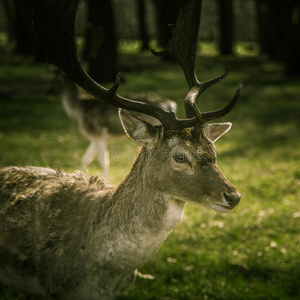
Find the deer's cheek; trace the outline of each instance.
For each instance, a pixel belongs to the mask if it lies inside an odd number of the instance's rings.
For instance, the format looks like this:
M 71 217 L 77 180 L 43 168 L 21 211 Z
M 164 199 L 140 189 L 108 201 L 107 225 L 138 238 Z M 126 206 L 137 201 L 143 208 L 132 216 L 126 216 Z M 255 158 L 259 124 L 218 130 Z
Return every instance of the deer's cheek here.
M 190 175 L 194 174 L 194 170 L 192 166 L 190 164 L 184 163 L 181 164 L 174 162 L 172 164 L 172 170 L 177 173 L 180 173 L 176 175 L 182 177 L 186 178 L 186 175 Z

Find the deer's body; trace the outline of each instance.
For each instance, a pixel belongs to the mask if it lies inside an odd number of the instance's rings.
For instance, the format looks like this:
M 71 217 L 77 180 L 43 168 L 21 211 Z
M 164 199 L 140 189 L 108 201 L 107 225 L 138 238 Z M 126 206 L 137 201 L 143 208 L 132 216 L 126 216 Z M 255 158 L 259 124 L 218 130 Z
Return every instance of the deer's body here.
M 1 281 L 26 293 L 46 296 L 50 299 L 113 299 L 127 288 L 134 279 L 134 271 L 148 261 L 157 250 L 175 226 L 180 223 L 185 202 L 209 206 L 221 212 L 227 212 L 239 202 L 239 196 L 235 189 L 225 178 L 215 165 L 215 148 L 203 133 L 195 141 L 192 131 L 187 130 L 181 134 L 165 136 L 162 127 L 154 128 L 130 115 L 123 113 L 122 121 L 127 132 L 130 136 L 145 144 L 130 173 L 118 187 L 114 188 L 103 181 L 80 173 L 68 174 L 44 168 L 30 167 L 21 168 L 13 167 L 2 169 L 0 173 L 0 277 Z M 230 203 L 224 194 L 236 196 L 234 202 Z M 176 160 L 184 156 L 188 157 L 188 164 Z M 196 156 L 201 155 L 201 160 Z
M 184 203 L 188 202 L 208 206 L 222 212 L 230 210 L 239 201 L 230 204 L 225 195 L 236 194 L 236 190 L 225 178 L 215 165 L 215 150 L 213 145 L 202 133 L 195 142 L 192 131 L 187 130 L 183 133 L 166 137 L 161 127 L 153 128 L 132 116 L 123 114 L 123 123 L 129 135 L 145 144 L 130 173 L 116 189 L 95 177 L 89 178 L 81 173 L 67 174 L 49 169 L 32 167 L 20 168 L 12 167 L 0 170 L 0 279 L 7 285 L 18 288 L 23 292 L 45 296 L 49 299 L 112 299 L 126 289 L 133 280 L 135 270 L 149 260 L 177 224 L 181 221 Z M 172 158 L 188 156 L 188 163 L 183 163 Z M 201 155 L 201 161 L 196 155 Z
M 94 177 L 89 178 L 81 173 L 69 174 L 54 171 L 50 169 L 30 167 L 24 168 L 11 167 L 2 170 L 0 174 L 1 187 L 0 192 L 0 278 L 2 282 L 25 293 L 62 299 L 111 299 L 125 290 L 134 279 L 134 271 L 151 258 L 171 231 L 181 220 L 184 203 L 177 203 L 171 200 L 161 191 L 154 191 L 150 197 L 151 188 L 140 184 L 139 174 L 142 162 L 140 160 L 134 167 L 128 178 L 116 189 Z M 136 184 L 134 190 L 132 186 L 134 180 Z

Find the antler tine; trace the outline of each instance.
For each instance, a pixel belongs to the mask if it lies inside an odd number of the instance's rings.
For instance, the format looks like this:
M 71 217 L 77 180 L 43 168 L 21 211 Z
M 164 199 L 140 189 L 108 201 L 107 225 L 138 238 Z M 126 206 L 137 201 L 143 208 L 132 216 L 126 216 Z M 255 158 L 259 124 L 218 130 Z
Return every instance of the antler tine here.
M 206 122 L 222 117 L 231 111 L 239 99 L 241 93 L 242 87 L 242 80 L 239 84 L 238 88 L 237 88 L 233 97 L 229 103 L 224 107 L 221 109 L 214 111 L 203 113 L 201 113 L 201 124 L 203 124 Z
M 34 25 L 39 39 L 43 45 L 49 62 L 57 66 L 72 78 L 77 84 L 100 100 L 120 108 L 145 113 L 158 119 L 166 130 L 179 131 L 185 128 L 196 126 L 197 123 L 202 124 L 200 110 L 195 106 L 195 101 L 203 91 L 213 84 L 221 80 L 228 75 L 228 71 L 221 75 L 211 80 L 202 83 L 198 81 L 195 72 L 195 61 L 201 9 L 202 0 L 183 0 L 184 5 L 182 7 L 177 21 L 174 30 L 173 36 L 166 48 L 160 53 L 152 52 L 157 55 L 162 55 L 169 54 L 181 65 L 187 80 L 190 90 L 185 100 L 185 106 L 187 115 L 187 119 L 178 120 L 173 112 L 167 112 L 156 106 L 146 103 L 125 98 L 117 94 L 117 90 L 120 82 L 120 74 L 118 74 L 115 82 L 111 88 L 107 89 L 98 84 L 86 73 L 81 64 L 78 57 L 74 37 L 74 27 L 76 12 L 79 0 L 30 0 L 32 8 Z M 205 114 L 205 120 L 211 120 L 213 116 L 217 117 L 229 109 L 225 107 L 220 114 L 218 111 Z
M 229 67 L 224 73 L 214 78 L 202 83 L 198 82 L 195 86 L 191 88 L 189 92 L 185 98 L 185 109 L 187 117 L 190 118 L 195 115 L 195 109 L 197 110 L 196 115 L 198 115 L 198 119 L 200 120 L 201 119 L 202 120 L 200 112 L 196 105 L 196 101 L 203 92 L 208 88 L 213 85 L 222 80 L 227 76 L 229 72 Z
M 190 120 L 178 120 L 173 112 L 167 112 L 160 108 L 146 103 L 133 100 L 120 96 L 116 93 L 119 86 L 121 74 L 118 74 L 115 82 L 110 89 L 106 89 L 94 81 L 86 72 L 83 68 L 79 60 L 75 43 L 74 34 L 74 26 L 77 8 L 79 0 L 30 0 L 33 13 L 33 18 L 35 29 L 39 39 L 43 45 L 49 62 L 55 65 L 61 69 L 67 74 L 79 85 L 97 98 L 110 104 L 124 109 L 141 112 L 152 116 L 158 119 L 162 124 L 166 130 L 177 130 L 192 126 L 195 122 L 195 118 Z

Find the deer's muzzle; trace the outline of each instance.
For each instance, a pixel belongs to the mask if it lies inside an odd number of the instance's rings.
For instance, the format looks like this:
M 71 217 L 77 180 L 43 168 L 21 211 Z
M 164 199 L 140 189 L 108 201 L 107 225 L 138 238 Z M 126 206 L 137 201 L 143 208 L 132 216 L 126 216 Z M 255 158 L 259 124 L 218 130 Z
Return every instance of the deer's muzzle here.
M 239 202 L 241 198 L 241 194 L 238 192 L 231 194 L 224 193 L 224 197 L 227 203 L 229 204 L 230 208 L 234 208 Z

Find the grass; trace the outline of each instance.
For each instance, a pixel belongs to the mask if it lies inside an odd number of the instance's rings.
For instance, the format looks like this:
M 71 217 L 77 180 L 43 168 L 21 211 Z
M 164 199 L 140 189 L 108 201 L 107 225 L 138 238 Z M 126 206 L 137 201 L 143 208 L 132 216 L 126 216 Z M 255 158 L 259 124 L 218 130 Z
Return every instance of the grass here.
M 197 61 L 198 77 L 204 81 L 219 74 L 231 65 L 231 73 L 227 79 L 205 92 L 199 105 L 203 111 L 219 108 L 231 97 L 239 81 L 243 79 L 244 87 L 240 102 L 234 111 L 219 121 L 233 121 L 233 129 L 216 143 L 219 167 L 242 194 L 242 200 L 235 210 L 227 214 L 219 214 L 207 208 L 186 205 L 184 218 L 180 226 L 176 227 L 153 259 L 140 269 L 140 273 L 151 275 L 137 278 L 136 282 L 121 296 L 120 300 L 141 299 L 244 299 L 299 299 L 300 295 L 300 201 L 300 138 L 299 134 L 300 122 L 300 87 L 298 79 L 286 78 L 282 67 L 263 58 L 244 56 L 222 58 L 203 54 Z M 71 172 L 80 166 L 81 157 L 88 143 L 78 132 L 77 126 L 66 117 L 58 98 L 49 98 L 35 90 L 34 95 L 21 94 L 4 97 L 0 100 L 0 167 L 12 165 L 33 165 L 64 169 Z M 120 61 L 124 76 L 120 91 L 153 92 L 173 99 L 179 103 L 179 116 L 183 117 L 182 103 L 187 87 L 182 74 L 177 66 L 169 62 L 163 62 L 145 53 L 140 54 L 124 51 Z M 111 179 L 115 185 L 127 174 L 139 149 L 124 136 L 112 136 L 109 142 L 111 157 Z M 1 64 L 0 81 L 7 88 L 23 81 L 34 80 L 47 79 L 51 77 L 44 65 L 12 64 L 2 60 Z M 95 161 L 89 169 L 92 174 L 100 171 Z M 6 295 L 0 299 L 17 299 L 8 289 Z

